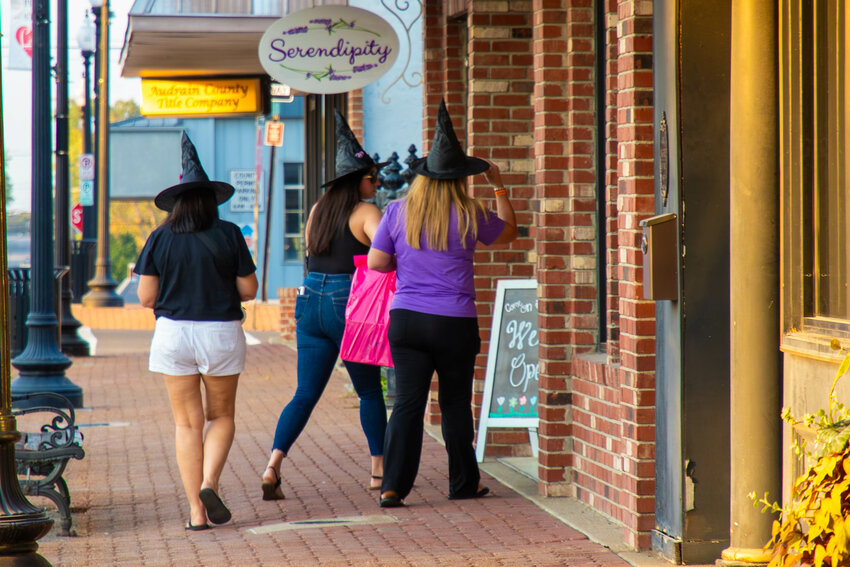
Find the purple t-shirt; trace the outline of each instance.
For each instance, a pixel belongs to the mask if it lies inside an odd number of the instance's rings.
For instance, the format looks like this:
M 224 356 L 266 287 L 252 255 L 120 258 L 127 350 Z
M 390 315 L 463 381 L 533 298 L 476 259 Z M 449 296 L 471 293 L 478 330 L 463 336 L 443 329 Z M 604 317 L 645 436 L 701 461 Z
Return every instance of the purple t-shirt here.
M 448 251 L 435 251 L 428 248 L 426 235 L 421 236 L 420 249 L 413 249 L 406 243 L 403 200 L 388 204 L 370 246 L 391 255 L 396 255 L 397 269 L 397 287 L 391 309 L 405 309 L 429 314 L 462 317 L 477 317 L 473 271 L 473 256 L 476 243 L 469 235 L 465 247 L 461 245 L 456 212 L 452 206 L 449 226 Z M 493 243 L 501 233 L 506 224 L 492 212 L 488 210 L 485 215 L 479 215 L 477 240 L 486 245 Z

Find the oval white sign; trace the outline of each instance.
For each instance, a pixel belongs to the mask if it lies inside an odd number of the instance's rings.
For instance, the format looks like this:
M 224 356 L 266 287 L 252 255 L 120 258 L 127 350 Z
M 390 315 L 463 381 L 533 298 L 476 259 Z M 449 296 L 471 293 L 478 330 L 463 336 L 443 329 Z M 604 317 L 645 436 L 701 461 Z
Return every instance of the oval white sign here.
M 390 24 L 372 12 L 358 8 L 343 6 L 322 6 L 302 10 L 275 21 L 261 37 L 258 52 L 262 66 L 272 78 L 295 89 L 311 93 L 328 94 L 344 92 L 360 88 L 376 80 L 391 67 L 397 56 L 399 43 L 397 35 Z

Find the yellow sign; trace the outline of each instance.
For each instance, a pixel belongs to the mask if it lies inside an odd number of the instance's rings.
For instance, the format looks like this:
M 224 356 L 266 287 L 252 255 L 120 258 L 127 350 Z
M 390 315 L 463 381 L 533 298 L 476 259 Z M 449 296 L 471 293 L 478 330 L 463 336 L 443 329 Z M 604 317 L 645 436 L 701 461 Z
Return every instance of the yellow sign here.
M 261 112 L 261 86 L 259 78 L 234 78 L 228 79 L 142 80 L 142 114 L 148 116 L 168 115 L 173 116 L 220 115 L 237 114 L 256 114 Z

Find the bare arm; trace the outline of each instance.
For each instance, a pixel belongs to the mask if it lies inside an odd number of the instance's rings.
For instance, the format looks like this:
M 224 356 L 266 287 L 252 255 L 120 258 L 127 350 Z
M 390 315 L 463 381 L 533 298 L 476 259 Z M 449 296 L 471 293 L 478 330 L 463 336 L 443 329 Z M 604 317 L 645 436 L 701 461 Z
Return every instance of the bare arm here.
M 502 181 L 500 170 L 494 163 L 490 162 L 490 167 L 485 174 L 489 183 L 494 187 L 496 206 L 496 213 L 499 218 L 505 222 L 505 226 L 499 236 L 491 245 L 497 245 L 510 243 L 518 237 L 516 218 L 515 213 Z
M 141 306 L 147 308 L 154 308 L 158 294 L 159 284 L 159 277 L 150 275 L 140 275 L 137 293 Z
M 364 216 L 363 231 L 368 238 L 370 243 L 373 239 L 375 233 L 378 227 L 382 214 L 378 207 L 368 203 L 364 203 L 368 207 L 362 207 Z
M 390 272 L 396 268 L 395 260 L 395 256 L 374 248 L 370 248 L 367 259 L 367 265 L 369 269 L 375 270 L 381 272 Z
M 248 276 L 242 277 L 237 276 L 236 281 L 237 290 L 242 301 L 247 301 L 255 299 L 259 285 L 256 273 L 256 271 Z

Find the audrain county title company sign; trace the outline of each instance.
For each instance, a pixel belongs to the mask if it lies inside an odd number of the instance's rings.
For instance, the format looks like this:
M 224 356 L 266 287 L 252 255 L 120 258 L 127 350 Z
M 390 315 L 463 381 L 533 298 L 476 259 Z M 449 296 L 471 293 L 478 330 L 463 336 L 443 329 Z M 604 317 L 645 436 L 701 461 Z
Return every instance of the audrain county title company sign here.
M 322 6 L 299 11 L 274 22 L 266 31 L 260 41 L 258 52 L 262 66 L 272 78 L 297 90 L 311 93 L 332 94 L 358 89 L 376 80 L 392 66 L 398 54 L 398 37 L 390 24 L 372 12 L 358 8 L 343 6 Z
M 142 114 L 149 116 L 166 115 L 191 116 L 196 115 L 216 115 L 255 114 L 261 112 L 261 82 L 259 78 L 235 78 L 231 79 L 206 79 L 164 80 L 142 79 Z

